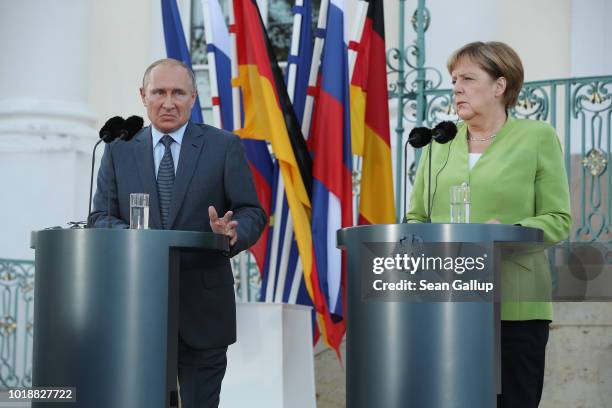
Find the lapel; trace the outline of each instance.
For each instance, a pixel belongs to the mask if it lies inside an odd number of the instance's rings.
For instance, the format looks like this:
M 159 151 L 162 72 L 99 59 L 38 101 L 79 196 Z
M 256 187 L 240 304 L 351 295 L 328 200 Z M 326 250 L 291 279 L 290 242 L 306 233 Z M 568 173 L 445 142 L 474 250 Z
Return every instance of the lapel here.
M 472 169 L 469 169 L 469 161 L 468 157 L 469 153 L 467 138 L 467 125 L 462 128 L 457 134 L 457 137 L 460 137 L 461 144 L 462 158 L 464 159 L 464 163 L 462 163 L 462 169 L 464 166 L 468 174 L 468 180 L 475 171 L 479 173 L 482 166 L 483 160 L 488 161 L 493 158 L 488 157 L 494 155 L 505 136 L 511 128 L 513 123 L 516 120 L 507 112 L 507 120 L 500 130 L 497 132 L 496 136 L 478 160 Z
M 133 149 L 134 159 L 137 165 L 140 180 L 144 189 L 143 193 L 148 193 L 150 198 L 150 229 L 161 229 L 161 219 L 158 198 L 153 156 L 153 152 L 151 131 L 151 127 L 146 127 L 135 137 L 135 141 Z
M 460 174 L 461 178 L 465 181 L 469 183 L 469 175 L 470 171 L 469 166 L 469 150 L 467 140 L 467 125 L 464 125 L 459 129 L 453 142 L 454 146 L 450 146 L 455 149 L 460 153 L 457 156 L 456 171 Z
M 450 185 L 459 184 L 463 182 L 470 182 L 470 175 L 468 159 L 467 130 L 467 126 L 463 125 L 459 125 L 456 137 L 446 144 L 440 144 L 436 142 L 432 142 L 433 148 L 433 154 L 431 186 L 432 195 L 435 198 L 438 194 L 438 187 L 446 182 L 450 183 Z M 425 160 L 425 166 L 427 166 L 427 158 L 426 154 L 422 154 L 420 160 Z M 425 185 L 425 197 L 427 197 L 427 184 Z M 425 173 L 425 179 L 427 183 L 427 173 Z
M 181 147 L 178 165 L 169 212 L 168 228 L 173 229 L 176 218 L 183 203 L 186 192 L 193 177 L 202 148 L 204 144 L 204 140 L 203 136 L 205 132 L 201 127 L 189 122 L 184 135 Z

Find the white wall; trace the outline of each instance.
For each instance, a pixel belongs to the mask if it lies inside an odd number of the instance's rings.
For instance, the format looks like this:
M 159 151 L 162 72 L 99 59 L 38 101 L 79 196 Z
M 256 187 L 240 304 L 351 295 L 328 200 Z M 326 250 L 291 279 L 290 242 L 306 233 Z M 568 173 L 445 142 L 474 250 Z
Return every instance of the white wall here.
M 612 75 L 612 27 L 609 22 L 612 17 L 612 0 L 572 0 L 571 5 L 571 76 L 580 76 Z

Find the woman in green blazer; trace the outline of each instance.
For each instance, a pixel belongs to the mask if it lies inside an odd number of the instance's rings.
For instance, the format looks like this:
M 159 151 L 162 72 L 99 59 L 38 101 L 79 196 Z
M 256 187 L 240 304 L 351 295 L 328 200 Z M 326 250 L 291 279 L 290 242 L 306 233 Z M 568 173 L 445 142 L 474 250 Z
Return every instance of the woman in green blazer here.
M 514 119 L 506 112 L 516 104 L 523 82 L 523 68 L 520 58 L 508 45 L 497 42 L 467 44 L 449 58 L 448 69 L 452 77 L 456 111 L 461 120 L 456 137 L 445 145 L 436 144 L 432 152 L 432 198 L 431 221 L 441 223 L 450 222 L 450 187 L 468 182 L 471 195 L 470 222 L 512 224 L 541 229 L 546 242 L 556 243 L 568 237 L 571 223 L 569 191 L 560 142 L 553 128 L 544 122 Z M 502 395 L 499 406 L 515 408 L 538 407 L 543 385 L 545 349 L 548 338 L 548 325 L 552 319 L 552 306 L 550 302 L 506 302 L 502 302 Z M 509 293 L 521 299 L 541 299 L 541 288 L 551 289 L 550 276 L 544 252 L 515 255 L 511 261 L 502 263 L 502 286 L 505 300 Z M 407 215 L 408 222 L 425 222 L 427 218 L 427 171 L 426 160 L 421 160 L 418 168 Z

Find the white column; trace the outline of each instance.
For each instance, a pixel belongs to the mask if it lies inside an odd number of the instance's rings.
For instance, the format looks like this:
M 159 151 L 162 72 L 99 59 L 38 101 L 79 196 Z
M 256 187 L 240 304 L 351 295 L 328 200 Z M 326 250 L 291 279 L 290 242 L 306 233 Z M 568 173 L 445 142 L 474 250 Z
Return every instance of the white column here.
M 56 0 L 49 2 L 22 0 L 17 2 L 3 2 L 0 6 L 0 48 L 3 52 L 0 67 L 0 180 L 0 258 L 32 259 L 34 254 L 29 248 L 30 231 L 56 225 L 66 226 L 66 221 L 86 219 L 90 152 L 97 135 L 93 127 L 95 119 L 88 106 L 89 78 L 91 3 L 87 0 Z

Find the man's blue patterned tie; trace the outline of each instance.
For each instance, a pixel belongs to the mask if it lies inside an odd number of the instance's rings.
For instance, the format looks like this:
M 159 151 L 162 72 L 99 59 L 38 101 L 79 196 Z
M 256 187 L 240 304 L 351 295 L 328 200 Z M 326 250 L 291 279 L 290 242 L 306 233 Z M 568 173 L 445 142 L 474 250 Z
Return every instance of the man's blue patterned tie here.
M 174 141 L 170 135 L 164 135 L 161 140 L 162 144 L 165 146 L 165 151 L 159 166 L 157 178 L 157 184 L 160 208 L 162 226 L 163 230 L 168 228 L 168 223 L 169 211 L 175 177 L 175 174 L 173 158 L 171 152 L 171 145 Z

